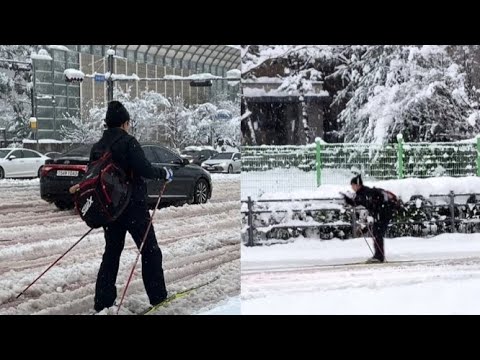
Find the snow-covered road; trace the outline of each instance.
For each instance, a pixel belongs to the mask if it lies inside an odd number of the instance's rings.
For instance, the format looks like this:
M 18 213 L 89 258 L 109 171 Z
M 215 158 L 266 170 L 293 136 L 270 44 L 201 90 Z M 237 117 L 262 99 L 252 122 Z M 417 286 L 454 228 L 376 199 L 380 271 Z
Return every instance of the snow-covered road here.
M 88 314 L 92 310 L 95 281 L 104 247 L 103 230 L 95 230 L 22 296 L 15 300 L 16 295 L 34 279 L 51 263 L 89 229 L 73 211 L 61 211 L 40 199 L 38 180 L 0 180 L 0 314 Z M 155 232 L 163 253 L 165 276 L 169 292 L 174 292 L 197 285 L 219 276 L 218 280 L 183 299 L 178 299 L 156 313 L 161 314 L 192 314 L 223 304 L 231 298 L 238 297 L 240 292 L 240 186 L 239 175 L 213 175 L 214 187 L 213 197 L 209 203 L 202 205 L 188 205 L 157 210 L 154 221 Z M 139 262 L 134 278 L 130 286 L 121 312 L 125 314 L 137 313 L 149 306 L 142 282 Z M 128 234 L 117 282 L 117 290 L 120 295 L 138 250 Z
M 242 246 L 242 314 L 480 314 L 478 299 L 480 295 L 480 234 L 445 234 L 432 238 L 406 238 L 386 239 L 387 258 L 393 262 L 380 265 L 331 266 L 333 265 L 364 260 L 370 255 L 363 238 L 345 241 L 335 240 L 321 241 L 313 239 L 300 239 L 291 244 L 249 248 Z M 414 260 L 411 262 L 392 263 L 396 261 Z

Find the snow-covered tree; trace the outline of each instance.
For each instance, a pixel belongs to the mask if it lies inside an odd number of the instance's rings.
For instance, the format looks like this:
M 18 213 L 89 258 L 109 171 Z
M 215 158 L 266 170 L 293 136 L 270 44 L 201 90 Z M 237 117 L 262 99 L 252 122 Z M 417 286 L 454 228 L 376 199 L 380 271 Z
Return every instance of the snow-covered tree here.
M 11 133 L 18 138 L 24 138 L 28 136 L 30 132 L 29 127 L 29 118 L 31 114 L 31 100 L 30 96 L 31 82 L 31 73 L 27 64 L 18 64 L 1 60 L 12 60 L 26 62 L 30 61 L 30 55 L 32 51 L 36 50 L 39 46 L 31 45 L 0 45 L 0 127 L 5 127 Z
M 462 66 L 454 62 L 447 50 L 447 46 L 428 45 L 418 46 L 384 45 L 380 46 L 370 46 L 360 53 L 354 50 L 346 60 L 344 65 L 338 68 L 336 74 L 348 80 L 347 86 L 336 95 L 337 100 L 344 97 L 349 98 L 345 108 L 339 116 L 344 125 L 342 130 L 346 141 L 361 142 L 374 142 L 381 143 L 393 140 L 398 133 L 402 133 L 406 141 L 446 141 L 456 139 L 457 134 L 467 137 L 472 137 L 478 132 L 480 123 L 472 115 L 475 111 L 467 92 L 465 81 L 466 75 Z
M 446 141 L 464 137 L 472 137 L 478 133 L 480 124 L 480 50 L 480 46 L 394 45 L 244 45 L 242 49 L 242 78 L 253 79 L 258 76 L 274 76 L 282 78 L 280 89 L 298 95 L 303 106 L 302 117 L 304 132 L 308 135 L 308 120 L 305 115 L 304 94 L 309 91 L 313 81 L 320 81 L 332 100 L 329 107 L 323 109 L 324 121 L 323 127 L 327 140 L 362 142 L 381 142 L 393 141 L 398 133 L 402 133 L 407 141 Z M 249 130 L 251 124 L 244 124 L 241 128 Z
M 216 121 L 214 127 L 217 140 L 220 138 L 226 143 L 233 144 L 230 146 L 238 146 L 241 141 L 240 122 L 241 124 L 240 98 L 238 96 L 234 99 L 230 100 L 225 93 L 224 95 L 218 95 L 215 99 L 211 100 L 217 107 Z
M 171 147 L 178 149 L 181 149 L 189 145 L 193 138 L 188 133 L 188 120 L 190 112 L 185 106 L 183 98 L 179 96 L 170 100 L 170 106 L 163 110 L 160 116 L 160 120 L 163 125 Z
M 88 115 L 84 120 L 77 117 L 66 114 L 65 118 L 70 124 L 67 126 L 61 126 L 60 133 L 64 140 L 68 140 L 74 143 L 93 143 L 99 140 L 105 127 L 104 128 L 105 109 L 102 107 L 95 107 L 89 110 Z
M 170 102 L 162 95 L 153 91 L 143 91 L 139 97 L 133 98 L 131 97 L 131 87 L 125 92 L 121 90 L 122 89 L 118 87 L 114 89 L 114 99 L 120 101 L 129 112 L 131 119 L 130 125 L 132 129 L 132 134 L 141 141 L 150 140 L 152 134 L 157 126 L 161 124 L 161 114 L 164 109 L 170 107 Z
M 239 103 L 222 98 L 217 99 L 218 106 L 211 103 L 208 103 L 187 107 L 181 97 L 168 100 L 160 94 L 152 91 L 146 91 L 133 99 L 129 88 L 126 92 L 117 87 L 114 92 L 114 98 L 122 103 L 130 113 L 131 121 L 131 132 L 141 141 L 154 141 L 158 131 L 163 131 L 168 139 L 168 145 L 174 148 L 183 148 L 190 145 L 209 145 L 214 140 L 219 138 L 226 139 L 231 143 L 238 143 L 239 137 Z M 62 127 L 61 133 L 63 138 L 76 142 L 90 142 L 98 140 L 104 127 L 104 121 L 106 110 L 105 106 L 98 106 L 89 110 L 87 117 L 81 120 L 71 116 L 65 117 L 70 121 L 71 126 Z
M 155 127 L 161 124 L 163 109 L 170 106 L 170 103 L 160 94 L 150 91 L 143 92 L 139 97 L 131 98 L 131 87 L 125 92 L 118 88 L 114 88 L 114 99 L 120 101 L 129 112 L 131 119 L 130 124 L 132 134 L 140 141 L 146 141 L 150 140 L 155 130 Z M 62 126 L 61 133 L 64 139 L 76 142 L 90 142 L 98 140 L 104 128 L 105 122 L 106 106 L 97 106 L 90 109 L 85 119 L 81 119 L 67 115 L 66 119 L 70 121 L 71 126 Z

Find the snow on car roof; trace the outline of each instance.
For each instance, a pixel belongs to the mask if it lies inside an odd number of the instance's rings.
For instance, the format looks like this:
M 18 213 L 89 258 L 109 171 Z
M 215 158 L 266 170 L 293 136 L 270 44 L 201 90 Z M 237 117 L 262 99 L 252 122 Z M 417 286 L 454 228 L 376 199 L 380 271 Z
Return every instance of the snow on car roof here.
M 184 150 L 189 151 L 193 151 L 210 150 L 216 150 L 211 146 L 186 146 Z

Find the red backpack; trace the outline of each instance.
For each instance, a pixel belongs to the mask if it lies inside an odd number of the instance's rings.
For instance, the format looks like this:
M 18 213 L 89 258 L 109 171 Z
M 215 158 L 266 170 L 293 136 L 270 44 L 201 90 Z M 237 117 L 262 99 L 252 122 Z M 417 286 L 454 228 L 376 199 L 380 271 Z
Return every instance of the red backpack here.
M 398 210 L 402 209 L 403 208 L 403 204 L 401 200 L 395 194 L 390 191 L 384 189 L 378 188 L 376 189 L 380 190 L 384 198 L 384 203 L 389 203 L 392 207 L 393 209 Z
M 75 206 L 80 216 L 90 228 L 97 228 L 105 226 L 114 221 L 122 214 L 129 202 L 132 190 L 131 178 L 127 176 L 124 170 L 113 161 L 111 149 L 111 146 L 121 138 L 113 142 L 101 158 L 89 164 L 87 171 L 84 176 L 83 180 L 79 183 L 79 189 L 76 193 L 75 200 Z

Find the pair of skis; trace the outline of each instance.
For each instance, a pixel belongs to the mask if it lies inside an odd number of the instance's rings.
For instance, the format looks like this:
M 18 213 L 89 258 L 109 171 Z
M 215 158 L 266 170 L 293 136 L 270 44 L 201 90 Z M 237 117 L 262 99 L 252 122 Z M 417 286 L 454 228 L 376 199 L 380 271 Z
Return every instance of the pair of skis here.
M 158 304 L 147 309 L 137 314 L 138 315 L 148 315 L 152 314 L 163 307 L 167 306 L 172 302 L 179 299 L 186 297 L 195 291 L 208 285 L 214 282 L 221 277 L 217 276 L 212 279 L 208 281 L 192 287 L 186 289 L 175 293 L 175 294 L 169 296 L 164 300 Z M 96 315 L 99 313 L 94 313 L 91 315 Z
M 146 310 L 140 313 L 140 315 L 148 315 L 153 313 L 161 308 L 166 306 L 175 300 L 183 298 L 189 295 L 193 292 L 197 290 L 210 284 L 219 279 L 219 276 L 217 276 L 212 279 L 199 285 L 195 286 L 179 292 L 167 297 L 165 300 L 154 306 L 153 306 Z

